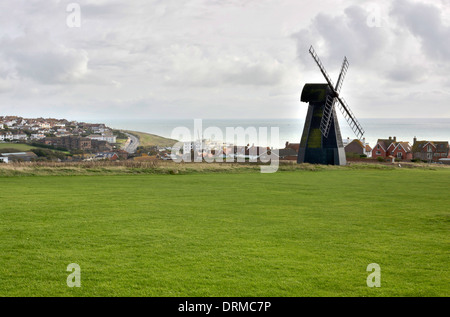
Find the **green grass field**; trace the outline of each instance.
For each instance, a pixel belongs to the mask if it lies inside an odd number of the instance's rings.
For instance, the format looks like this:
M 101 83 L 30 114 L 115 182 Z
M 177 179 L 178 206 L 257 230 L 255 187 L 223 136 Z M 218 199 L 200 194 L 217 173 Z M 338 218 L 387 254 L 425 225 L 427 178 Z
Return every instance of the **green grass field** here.
M 33 149 L 38 149 L 42 147 L 40 147 L 27 144 L 19 143 L 0 143 L 0 150 L 7 149 L 13 149 L 18 152 L 27 152 Z M 67 151 L 60 151 L 55 149 L 51 149 L 52 151 L 57 152 L 70 153 Z
M 11 143 L 0 143 L 0 150 L 3 149 L 14 149 L 17 151 L 29 151 L 34 148 L 36 148 L 35 146 L 27 145 L 29 144 Z
M 209 173 L 181 175 L 54 176 L 0 177 L 0 296 L 290 296 L 450 296 L 449 260 L 450 182 L 450 169 L 431 170 L 421 169 L 338 169 L 318 171 L 294 171 L 265 174 L 250 172 L 233 174 Z M 381 288 L 368 288 L 366 266 L 375 262 L 381 266 Z M 81 288 L 68 288 L 66 268 L 72 262 L 81 266 Z

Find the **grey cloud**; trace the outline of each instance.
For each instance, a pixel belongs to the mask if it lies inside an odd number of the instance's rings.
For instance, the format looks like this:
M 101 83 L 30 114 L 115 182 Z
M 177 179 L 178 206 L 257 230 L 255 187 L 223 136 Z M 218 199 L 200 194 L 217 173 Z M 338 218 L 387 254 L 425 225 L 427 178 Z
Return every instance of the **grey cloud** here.
M 37 34 L 30 34 L 13 39 L 5 38 L 1 41 L 0 53 L 6 60 L 10 61 L 15 72 L 21 77 L 26 78 L 30 78 L 42 84 L 60 84 L 76 82 L 84 77 L 88 71 L 88 63 L 89 59 L 86 51 L 78 49 L 69 48 L 61 44 L 56 44 Z
M 431 4 L 417 3 L 403 0 L 403 1 L 395 1 L 391 12 L 391 16 L 397 19 L 402 26 L 406 28 L 415 36 L 421 40 L 422 48 L 423 51 L 428 57 L 443 60 L 450 60 L 450 27 L 443 24 L 441 13 L 438 7 Z
M 301 30 L 292 36 L 297 42 L 298 55 L 301 61 L 310 64 L 310 56 L 305 53 L 307 48 L 311 44 L 316 47 L 322 47 L 323 51 L 320 55 L 334 66 L 339 65 L 342 61 L 343 57 L 346 56 L 350 59 L 352 64 L 361 64 L 366 63 L 384 49 L 388 43 L 388 35 L 385 29 L 381 28 L 369 27 L 367 23 L 368 12 L 358 6 L 351 6 L 346 8 L 343 14 L 334 16 L 328 14 L 320 13 L 314 17 L 310 26 L 306 29 Z
M 268 55 L 254 56 L 247 54 L 236 55 L 232 54 L 225 54 L 212 50 L 209 51 L 198 46 L 184 46 L 175 45 L 166 50 L 166 54 L 160 52 L 159 54 L 162 58 L 161 62 L 166 66 L 162 72 L 166 74 L 165 78 L 166 84 L 180 86 L 202 86 L 209 87 L 227 84 L 239 86 L 244 85 L 260 86 L 277 85 L 283 81 L 286 72 L 284 66 L 274 58 Z
M 419 83 L 424 81 L 427 77 L 426 73 L 427 73 L 425 68 L 417 65 L 397 65 L 396 67 L 387 71 L 386 74 L 387 77 L 395 81 L 409 83 Z
M 1 0 L 0 8 L 0 102 L 14 112 L 43 111 L 81 115 L 87 111 L 95 118 L 133 116 L 142 116 L 142 109 L 147 109 L 145 116 L 169 116 L 175 113 L 185 116 L 219 116 L 239 113 L 246 117 L 295 116 L 301 107 L 298 100 L 302 83 L 311 77 L 322 78 L 308 52 L 309 45 L 313 44 L 334 80 L 345 54 L 349 58 L 350 66 L 343 93 L 358 116 L 364 116 L 358 107 L 371 116 L 403 116 L 409 109 L 428 114 L 417 100 L 409 99 L 407 91 L 425 91 L 448 88 L 448 45 L 444 40 L 449 37 L 445 21 L 433 8 L 419 12 L 421 7 L 409 1 L 394 6 L 388 23 L 379 28 L 366 25 L 370 7 L 357 0 L 338 2 L 331 0 L 308 3 L 296 0 L 271 1 L 267 0 L 186 0 L 181 4 L 179 0 L 135 0 L 127 2 L 120 0 Z M 81 5 L 81 28 L 68 28 L 66 24 L 66 5 L 75 1 Z M 391 2 L 384 0 L 377 3 L 385 15 L 390 10 Z M 382 104 L 392 104 L 391 95 L 396 96 L 396 107 L 383 108 Z M 416 25 L 415 21 L 425 20 L 431 25 Z M 287 35 L 297 31 L 291 40 Z

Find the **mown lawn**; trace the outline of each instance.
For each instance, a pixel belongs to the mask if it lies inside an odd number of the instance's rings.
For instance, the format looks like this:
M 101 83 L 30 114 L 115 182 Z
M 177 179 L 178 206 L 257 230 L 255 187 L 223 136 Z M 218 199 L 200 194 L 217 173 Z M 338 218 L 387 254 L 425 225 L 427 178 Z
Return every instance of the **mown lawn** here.
M 29 151 L 37 147 L 29 145 L 28 144 L 16 143 L 0 143 L 0 150 L 3 149 L 14 149 L 17 151 Z
M 83 176 L 0 177 L 0 296 L 450 296 L 449 258 L 450 170 L 418 170 L 355 170 L 294 171 L 271 174 L 250 173 L 226 174 Z M 66 266 L 75 262 L 81 266 L 81 288 L 68 288 Z M 381 288 L 368 288 L 366 266 L 375 262 L 381 266 Z
M 9 149 L 13 149 L 17 152 L 27 152 L 33 149 L 40 149 L 42 148 L 37 146 L 21 143 L 0 143 L 0 150 Z M 55 149 L 51 149 L 52 151 L 59 152 L 70 153 L 67 151 L 60 151 Z

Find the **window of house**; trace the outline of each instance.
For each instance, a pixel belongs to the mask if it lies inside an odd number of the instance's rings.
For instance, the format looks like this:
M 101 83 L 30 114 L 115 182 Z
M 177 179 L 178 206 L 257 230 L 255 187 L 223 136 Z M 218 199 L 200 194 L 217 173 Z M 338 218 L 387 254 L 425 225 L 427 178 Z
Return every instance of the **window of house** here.
M 402 152 L 398 152 L 397 154 L 397 158 L 402 158 Z
M 380 145 L 378 143 L 377 145 L 377 149 L 380 149 Z
M 432 146 L 430 145 L 428 145 L 428 152 L 431 152 L 432 150 Z
M 381 152 L 380 151 L 376 151 L 376 155 L 381 155 Z

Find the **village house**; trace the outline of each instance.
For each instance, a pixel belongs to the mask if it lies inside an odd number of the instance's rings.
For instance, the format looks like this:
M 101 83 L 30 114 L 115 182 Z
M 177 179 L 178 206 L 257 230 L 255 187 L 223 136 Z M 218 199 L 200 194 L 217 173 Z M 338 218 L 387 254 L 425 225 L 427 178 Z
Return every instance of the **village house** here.
M 45 135 L 41 133 L 32 133 L 30 137 L 32 141 L 33 140 L 37 140 L 44 139 L 45 137 Z
M 25 132 L 19 131 L 14 133 L 13 134 L 13 140 L 27 140 L 28 138 L 27 134 L 23 133 Z
M 295 151 L 297 153 L 298 153 L 300 145 L 300 143 L 289 143 L 288 140 L 285 144 L 285 149 L 291 149 Z
M 5 121 L 4 123 L 7 127 L 11 128 L 10 127 L 14 126 L 17 122 L 17 120 L 8 120 L 10 121 Z
M 51 125 L 50 124 L 46 122 L 43 122 L 39 124 L 39 127 L 42 129 L 50 129 L 51 127 Z
M 428 141 L 424 140 L 418 141 L 415 136 L 412 149 L 414 159 L 419 159 L 423 161 L 432 162 L 437 162 L 441 159 L 446 158 L 450 158 L 449 143 L 448 141 Z
M 291 148 L 286 148 L 282 149 L 279 149 L 278 151 L 278 155 L 280 160 L 297 160 L 298 152 Z
M 92 134 L 88 136 L 86 136 L 92 140 L 105 141 L 109 143 L 116 143 L 116 136 L 115 136 L 110 132 L 104 132 L 106 133 L 98 134 Z
M 105 124 L 84 124 L 84 126 L 83 127 L 88 129 L 92 131 L 93 134 L 101 134 L 107 131 L 108 130 Z
M 364 155 L 367 157 L 371 157 L 372 155 L 372 149 L 369 145 L 368 142 L 367 144 L 364 137 L 362 140 L 356 139 L 350 140 L 348 137 L 345 143 L 344 141 L 344 146 L 345 152 L 350 154 L 350 153 L 362 156 Z
M 297 143 L 291 143 L 287 141 L 285 144 L 285 148 L 283 149 L 279 149 L 278 152 L 279 159 L 284 160 L 297 160 L 299 145 L 301 144 Z
M 92 147 L 91 140 L 87 138 L 76 137 L 70 136 L 66 136 L 62 137 L 46 138 L 42 140 L 43 144 L 54 146 L 52 147 L 63 148 L 69 150 L 75 149 L 82 150 L 90 150 Z
M 385 159 L 388 158 L 395 158 L 401 160 L 411 160 L 413 157 L 411 145 L 407 142 L 398 142 L 396 136 L 385 139 L 378 139 L 378 140 L 372 151 L 372 157 L 375 158 L 381 157 Z
M 91 140 L 91 149 L 92 151 L 103 152 L 109 152 L 113 150 L 113 146 L 109 143 L 107 141 Z
M 101 153 L 96 153 L 94 160 L 106 160 L 115 161 L 119 159 L 119 157 L 117 153 L 111 152 L 103 152 Z
M 12 132 L 8 131 L 4 131 L 0 132 L 0 141 L 4 141 L 8 140 L 11 141 L 13 140 L 13 136 Z

